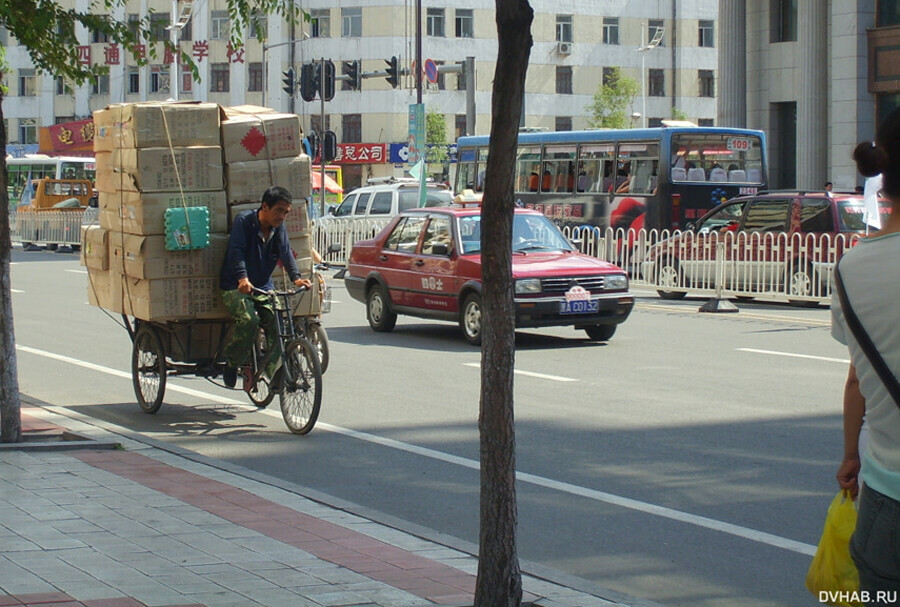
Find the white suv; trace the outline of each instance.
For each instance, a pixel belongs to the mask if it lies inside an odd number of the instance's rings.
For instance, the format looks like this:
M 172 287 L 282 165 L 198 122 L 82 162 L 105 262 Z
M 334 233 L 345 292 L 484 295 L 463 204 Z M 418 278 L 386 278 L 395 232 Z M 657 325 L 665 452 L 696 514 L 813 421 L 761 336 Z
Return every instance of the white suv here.
M 372 219 L 389 219 L 406 210 L 417 207 L 419 203 L 419 181 L 411 178 L 388 178 L 381 180 L 369 179 L 369 185 L 357 189 L 346 195 L 341 204 L 328 215 L 317 220 L 317 222 L 327 223 L 337 220 L 344 222 Z M 453 201 L 452 191 L 445 185 L 437 183 L 426 183 L 426 207 L 450 205 Z

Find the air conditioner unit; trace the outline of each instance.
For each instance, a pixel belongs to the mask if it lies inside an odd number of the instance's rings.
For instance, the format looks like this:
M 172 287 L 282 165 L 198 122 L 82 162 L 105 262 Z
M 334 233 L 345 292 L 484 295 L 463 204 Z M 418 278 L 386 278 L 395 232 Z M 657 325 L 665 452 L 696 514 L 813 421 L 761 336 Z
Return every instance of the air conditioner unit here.
M 573 44 L 574 43 L 570 42 L 558 41 L 557 52 L 561 55 L 568 55 L 572 53 Z

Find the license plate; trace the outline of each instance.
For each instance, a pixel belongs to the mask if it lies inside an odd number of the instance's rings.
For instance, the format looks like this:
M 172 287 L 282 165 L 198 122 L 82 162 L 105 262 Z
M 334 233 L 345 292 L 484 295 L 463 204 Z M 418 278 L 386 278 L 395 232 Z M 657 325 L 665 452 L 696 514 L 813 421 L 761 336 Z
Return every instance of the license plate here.
M 599 309 L 599 300 L 573 300 L 569 301 L 560 302 L 559 314 L 581 314 L 596 313 Z

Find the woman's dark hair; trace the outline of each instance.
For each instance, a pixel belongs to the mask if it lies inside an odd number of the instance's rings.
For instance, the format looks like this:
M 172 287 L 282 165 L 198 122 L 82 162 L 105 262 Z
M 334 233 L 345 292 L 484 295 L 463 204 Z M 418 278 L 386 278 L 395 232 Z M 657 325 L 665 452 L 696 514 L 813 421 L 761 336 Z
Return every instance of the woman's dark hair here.
M 264 193 L 262 197 L 262 203 L 268 207 L 273 207 L 280 201 L 285 201 L 289 203 L 292 203 L 293 198 L 290 192 L 284 188 L 279 186 L 270 186 Z
M 900 196 L 900 107 L 893 110 L 879 127 L 876 136 L 875 142 L 867 141 L 859 143 L 854 150 L 853 156 L 860 174 L 866 177 L 882 174 L 882 190 L 887 196 L 896 197 Z

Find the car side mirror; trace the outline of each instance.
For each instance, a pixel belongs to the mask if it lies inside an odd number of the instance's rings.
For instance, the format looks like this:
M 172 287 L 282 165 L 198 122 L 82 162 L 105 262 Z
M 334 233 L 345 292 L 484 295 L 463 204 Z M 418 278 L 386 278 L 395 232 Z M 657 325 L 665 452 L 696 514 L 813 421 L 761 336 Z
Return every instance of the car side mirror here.
M 696 231 L 696 224 L 693 222 L 687 222 L 685 226 L 685 230 L 693 232 Z
M 449 256 L 450 252 L 450 246 L 446 243 L 433 243 L 431 247 L 431 253 L 435 255 Z

